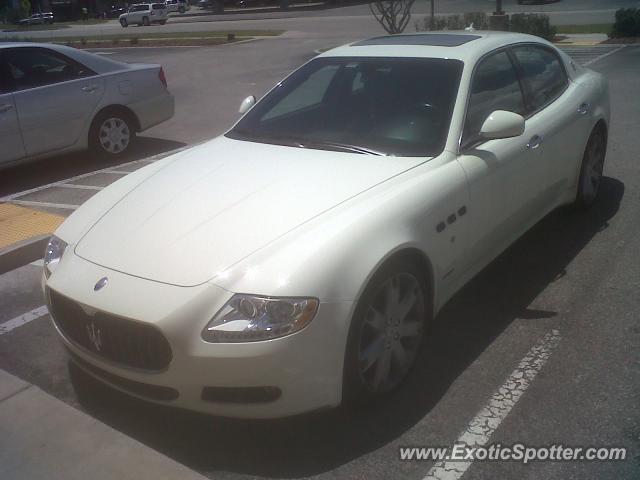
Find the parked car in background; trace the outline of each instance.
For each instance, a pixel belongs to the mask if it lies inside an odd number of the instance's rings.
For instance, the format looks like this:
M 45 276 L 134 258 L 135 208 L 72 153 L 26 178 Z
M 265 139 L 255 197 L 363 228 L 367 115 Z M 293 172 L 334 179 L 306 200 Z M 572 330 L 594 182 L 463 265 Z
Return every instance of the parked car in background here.
M 537 222 L 560 205 L 590 206 L 596 199 L 605 161 L 610 115 L 607 81 L 601 74 L 580 66 L 551 43 L 530 35 L 472 31 L 397 35 L 372 38 L 327 51 L 296 70 L 256 103 L 255 97 L 246 97 L 239 112 L 246 114 L 224 135 L 156 162 L 110 185 L 74 212 L 57 230 L 47 249 L 43 277 L 46 299 L 58 334 L 74 362 L 87 373 L 126 393 L 161 404 L 234 417 L 280 417 L 383 396 L 401 385 L 414 364 L 436 314 L 459 289 Z M 431 366 L 436 377 L 443 359 L 435 358 Z
M 110 10 L 107 11 L 107 18 L 118 18 L 123 14 L 127 13 L 127 9 L 124 7 L 120 6 L 120 7 L 113 5 Z
M 166 3 L 169 13 L 175 12 L 184 13 L 189 10 L 190 10 L 190 6 L 188 0 L 166 0 L 165 4 Z
M 70 47 L 51 44 L 23 43 L 0 43 L 0 167 L 27 160 L 91 148 L 94 153 L 109 158 L 121 156 L 131 148 L 137 132 L 143 131 L 172 117 L 174 113 L 174 99 L 167 89 L 166 79 L 161 66 L 152 64 L 126 64 Z
M 136 4 L 130 7 L 127 13 L 120 15 L 119 20 L 122 27 L 127 27 L 132 24 L 143 25 L 147 26 L 156 23 L 163 25 L 166 24 L 168 16 L 168 9 L 165 3 L 152 3 L 150 4 Z
M 36 25 L 49 24 L 54 24 L 54 17 L 53 13 L 49 12 L 43 13 L 37 13 L 19 21 L 18 24 L 24 26 Z

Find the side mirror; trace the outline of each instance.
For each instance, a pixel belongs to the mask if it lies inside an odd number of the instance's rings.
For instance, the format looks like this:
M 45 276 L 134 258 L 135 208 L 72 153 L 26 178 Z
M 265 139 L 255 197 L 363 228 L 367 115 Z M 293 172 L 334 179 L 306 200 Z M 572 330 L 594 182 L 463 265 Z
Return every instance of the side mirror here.
M 480 137 L 484 139 L 496 139 L 516 137 L 524 134 L 525 124 L 525 119 L 520 115 L 515 113 L 502 110 L 496 110 L 487 117 L 480 130 Z
M 242 102 L 239 109 L 239 113 L 242 114 L 246 113 L 247 111 L 253 107 L 256 102 L 256 100 L 255 96 L 251 95 L 251 96 L 246 97 Z

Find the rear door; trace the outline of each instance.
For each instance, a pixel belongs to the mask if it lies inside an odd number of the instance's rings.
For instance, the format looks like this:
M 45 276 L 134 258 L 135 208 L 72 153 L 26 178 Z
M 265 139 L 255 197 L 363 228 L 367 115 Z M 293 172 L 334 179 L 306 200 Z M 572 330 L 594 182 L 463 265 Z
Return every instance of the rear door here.
M 104 80 L 90 69 L 59 53 L 42 47 L 17 47 L 5 49 L 4 56 L 10 76 L 15 86 L 14 99 L 26 152 L 29 156 L 36 155 L 68 147 L 76 143 L 93 114 L 104 93 Z
M 3 59 L 2 50 L 0 50 L 0 151 L 0 164 L 20 159 L 25 156 L 25 152 L 18 120 L 14 97 L 12 92 L 13 86 L 9 76 L 7 66 Z

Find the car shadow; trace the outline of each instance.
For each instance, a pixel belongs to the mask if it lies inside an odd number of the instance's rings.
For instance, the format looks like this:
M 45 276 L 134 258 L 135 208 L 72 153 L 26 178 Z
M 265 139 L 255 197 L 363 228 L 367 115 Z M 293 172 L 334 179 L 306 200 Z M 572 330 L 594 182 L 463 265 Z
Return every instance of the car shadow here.
M 484 270 L 452 299 L 439 315 L 417 365 L 401 389 L 385 401 L 355 410 L 342 408 L 282 420 L 254 421 L 224 419 L 148 404 L 111 390 L 71 367 L 72 378 L 83 407 L 96 418 L 200 472 L 224 471 L 257 476 L 289 478 L 315 475 L 332 470 L 393 441 L 415 425 L 438 403 L 454 381 L 516 318 L 535 319 L 553 317 L 555 312 L 528 309 L 536 296 L 555 280 L 565 274 L 565 269 L 581 250 L 600 232 L 608 227 L 610 219 L 616 215 L 624 194 L 624 183 L 611 178 L 603 178 L 599 199 L 591 210 L 584 212 L 561 209 L 546 217 Z
M 152 137 L 139 136 L 129 152 L 124 156 L 116 160 L 105 160 L 98 157 L 90 151 L 76 152 L 69 154 L 50 157 L 40 160 L 16 165 L 0 171 L 0 198 L 8 195 L 89 172 L 118 165 L 176 149 L 185 146 L 185 143 Z

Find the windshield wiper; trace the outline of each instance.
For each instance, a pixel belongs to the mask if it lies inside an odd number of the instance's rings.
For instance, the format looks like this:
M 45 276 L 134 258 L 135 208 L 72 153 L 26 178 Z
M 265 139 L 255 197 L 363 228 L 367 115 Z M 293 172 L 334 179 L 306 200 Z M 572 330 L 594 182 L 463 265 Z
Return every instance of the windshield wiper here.
M 319 149 L 345 152 L 381 156 L 386 156 L 389 154 L 361 146 L 332 141 L 316 140 L 284 134 L 255 134 L 249 131 L 241 129 L 235 129 L 228 133 L 239 135 L 245 139 L 250 140 L 286 146 L 292 146 L 300 148 Z
M 387 153 L 382 152 L 365 147 L 337 142 L 300 139 L 300 146 L 303 148 L 310 148 L 325 149 L 346 152 L 382 156 L 386 156 Z

